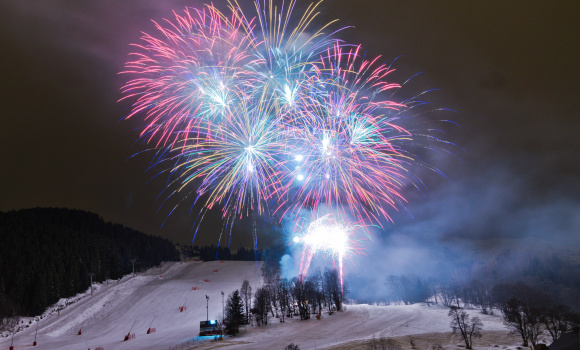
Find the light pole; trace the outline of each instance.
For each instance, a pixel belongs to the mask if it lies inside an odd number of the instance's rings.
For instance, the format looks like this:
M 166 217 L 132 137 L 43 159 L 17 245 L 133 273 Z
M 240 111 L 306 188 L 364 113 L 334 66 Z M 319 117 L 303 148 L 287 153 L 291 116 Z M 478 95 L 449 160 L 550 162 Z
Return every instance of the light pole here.
M 208 314 L 209 316 L 208 309 L 209 297 L 210 296 L 206 295 L 206 320 L 209 321 L 209 317 Z
M 94 273 L 90 273 L 88 274 L 90 278 L 91 294 L 92 297 L 93 295 L 93 287 L 92 278 L 94 275 Z
M 11 345 L 9 349 L 12 350 L 14 350 L 13 343 L 14 338 L 14 334 L 16 330 L 17 325 L 18 327 L 18 322 L 13 330 L 12 334 L 12 338 Z
M 40 318 L 37 322 L 37 328 L 36 326 L 35 336 L 33 344 L 33 346 L 36 346 L 37 344 L 37 336 L 38 326 L 40 322 Z
M 133 277 L 135 277 L 134 266 L 136 259 L 134 258 L 132 259 L 131 259 L 133 271 Z
M 221 291 L 222 299 L 222 324 L 224 324 L 225 318 L 225 310 L 224 297 L 224 293 L 225 292 Z

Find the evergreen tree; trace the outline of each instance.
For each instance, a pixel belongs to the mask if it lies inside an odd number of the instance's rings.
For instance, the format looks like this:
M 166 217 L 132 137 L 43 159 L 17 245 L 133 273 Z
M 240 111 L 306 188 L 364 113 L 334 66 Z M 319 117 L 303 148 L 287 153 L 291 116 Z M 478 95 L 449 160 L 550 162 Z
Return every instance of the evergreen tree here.
M 244 310 L 244 306 L 239 290 L 236 290 L 230 294 L 228 298 L 226 308 L 225 323 L 227 334 L 234 335 L 239 332 L 239 327 L 245 324 Z

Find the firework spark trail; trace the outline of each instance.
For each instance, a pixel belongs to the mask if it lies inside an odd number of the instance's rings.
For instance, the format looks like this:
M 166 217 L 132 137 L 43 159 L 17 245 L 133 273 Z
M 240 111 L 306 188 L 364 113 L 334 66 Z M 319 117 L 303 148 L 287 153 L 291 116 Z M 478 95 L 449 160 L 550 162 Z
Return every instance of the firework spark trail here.
M 357 230 L 361 230 L 362 226 L 355 224 L 351 224 L 340 221 L 333 215 L 327 214 L 309 224 L 308 227 L 303 234 L 295 236 L 295 242 L 303 245 L 299 274 L 300 278 L 304 278 L 307 274 L 311 263 L 314 256 L 319 253 L 324 253 L 332 259 L 334 263 L 339 265 L 338 268 L 341 286 L 341 291 L 343 288 L 343 259 L 361 250 L 358 241 L 353 238 Z
M 310 4 L 302 14 L 294 15 L 295 0 L 276 6 L 272 0 L 254 2 L 255 15 L 247 15 L 236 0 L 230 0 L 228 15 L 211 5 L 174 14 L 175 19 L 156 24 L 157 36 L 145 34 L 123 73 L 134 77 L 123 86 L 124 99 L 134 100 L 128 119 L 142 116 L 145 124 L 139 136 L 158 150 L 154 163 L 168 171 L 170 180 L 167 189 L 170 197 L 182 192 L 195 194 L 195 203 L 202 202 L 202 214 L 196 221 L 196 233 L 206 212 L 217 206 L 222 208 L 225 225 L 231 228 L 236 218 L 265 214 L 280 220 L 290 217 L 298 222 L 305 209 L 311 211 L 310 222 L 338 226 L 338 219 L 317 218 L 323 205 L 340 220 L 353 217 L 358 225 L 380 225 L 383 219 L 390 220 L 389 210 L 396 210 L 406 202 L 400 190 L 407 184 L 417 180 L 409 170 L 416 161 L 408 147 L 417 137 L 402 127 L 400 121 L 405 112 L 422 104 L 418 99 L 396 102 L 390 98 L 401 86 L 390 81 L 391 67 L 379 62 L 380 57 L 367 60 L 360 45 L 350 45 L 334 37 L 337 31 L 325 33 L 334 21 L 319 27 L 314 26 L 320 2 Z M 328 246 L 337 237 L 323 236 L 328 242 L 308 243 L 302 257 L 305 273 L 316 251 L 332 251 L 342 267 L 342 259 L 348 251 L 348 239 L 343 248 Z

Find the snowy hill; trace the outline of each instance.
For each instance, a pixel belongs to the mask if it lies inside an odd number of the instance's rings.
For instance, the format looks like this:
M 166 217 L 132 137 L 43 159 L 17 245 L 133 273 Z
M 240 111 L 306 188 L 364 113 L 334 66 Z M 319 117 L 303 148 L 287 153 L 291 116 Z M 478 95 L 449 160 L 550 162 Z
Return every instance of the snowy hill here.
M 419 304 L 408 306 L 402 305 L 394 306 L 346 305 L 346 311 L 304 321 L 294 318 L 281 323 L 275 318 L 270 319 L 271 324 L 266 327 L 248 327 L 237 336 L 217 343 L 211 342 L 209 337 L 197 337 L 199 330 L 199 322 L 206 319 L 206 294 L 209 298 L 209 319 L 220 319 L 222 312 L 221 290 L 228 296 L 233 290 L 240 288 L 243 280 L 248 279 L 254 291 L 262 282 L 260 263 L 252 262 L 217 262 L 166 263 L 161 269 L 156 268 L 135 277 L 128 276 L 109 285 L 98 285 L 92 296 L 88 292 L 68 302 L 75 301 L 59 313 L 54 309 L 47 312 L 39 323 L 36 349 L 95 349 L 99 347 L 105 350 L 130 349 L 153 349 L 162 350 L 176 347 L 186 349 L 193 347 L 207 349 L 216 347 L 232 349 L 282 349 L 291 342 L 298 344 L 302 350 L 328 348 L 353 349 L 360 348 L 361 340 L 377 337 L 387 337 L 400 339 L 402 345 L 409 344 L 411 338 L 424 343 L 420 349 L 430 349 L 432 344 L 439 342 L 444 346 L 461 343 L 459 337 L 451 337 L 446 308 Z M 515 347 L 518 342 L 517 338 L 507 336 L 508 332 L 499 316 L 479 315 L 484 324 L 485 337 L 475 341 L 475 348 L 491 347 L 495 345 Z M 34 321 L 28 328 L 15 334 L 14 344 L 16 349 L 32 348 L 36 325 Z M 7 349 L 10 345 L 10 337 L 0 340 L 0 349 Z M 122 341 L 129 332 L 136 335 L 134 339 Z M 156 333 L 146 334 L 148 327 L 156 328 Z M 178 310 L 180 306 L 185 306 L 183 311 Z

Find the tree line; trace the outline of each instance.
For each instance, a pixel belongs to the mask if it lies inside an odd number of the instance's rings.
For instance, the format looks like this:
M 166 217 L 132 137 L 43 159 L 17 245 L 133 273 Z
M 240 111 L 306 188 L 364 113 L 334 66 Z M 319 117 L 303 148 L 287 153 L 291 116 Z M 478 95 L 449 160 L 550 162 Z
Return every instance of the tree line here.
M 493 314 L 495 310 L 501 312 L 505 324 L 510 330 L 511 334 L 519 336 L 522 340 L 522 346 L 537 345 L 538 337 L 545 331 L 550 335 L 553 341 L 559 338 L 566 332 L 580 326 L 580 314 L 555 295 L 543 288 L 536 288 L 521 282 L 499 282 L 494 284 L 475 279 L 471 279 L 465 282 L 444 282 L 434 279 L 423 279 L 410 275 L 391 275 L 386 278 L 385 282 L 392 291 L 388 302 L 409 304 L 421 302 L 441 304 L 450 308 L 449 315 L 452 319 L 452 329 L 461 333 L 466 342 L 467 349 L 471 347 L 471 335 L 467 337 L 466 328 L 476 335 L 481 332 L 481 323 L 476 316 L 470 322 L 468 314 L 462 309 L 477 309 L 483 314 Z
M 278 264 L 263 264 L 262 273 L 265 282 L 254 290 L 247 280 L 243 281 L 241 288 L 234 291 L 229 295 L 224 318 L 227 334 L 236 334 L 241 326 L 254 323 L 258 326 L 267 326 L 271 319 L 278 319 L 281 323 L 287 318 L 300 317 L 301 320 L 308 320 L 313 314 L 320 318 L 324 309 L 330 314 L 343 309 L 343 303 L 346 291 L 341 288 L 338 272 L 334 269 L 327 268 L 323 271 L 316 271 L 305 277 L 301 276 L 288 279 L 280 276 L 280 270 Z
M 268 324 L 268 317 L 276 318 L 283 322 L 285 318 L 300 317 L 301 320 L 307 320 L 315 313 L 319 318 L 324 310 L 330 314 L 342 310 L 344 298 L 347 293 L 347 289 L 341 289 L 339 276 L 337 270 L 327 268 L 323 271 L 315 271 L 306 276 L 299 276 L 288 279 L 280 276 L 280 269 L 272 269 L 268 265 L 264 265 L 263 269 L 264 283 L 262 287 L 256 289 L 253 306 L 250 310 L 258 326 L 264 326 Z
M 134 264 L 136 270 L 158 265 L 163 261 L 179 261 L 179 254 L 174 244 L 166 239 L 145 234 L 122 225 L 106 222 L 96 214 L 84 211 L 59 208 L 34 208 L 0 213 L 0 319 L 16 316 L 31 316 L 41 314 L 48 307 L 62 298 L 70 297 L 89 288 L 92 274 L 92 282 L 100 282 L 109 279 L 117 279 L 131 272 Z

